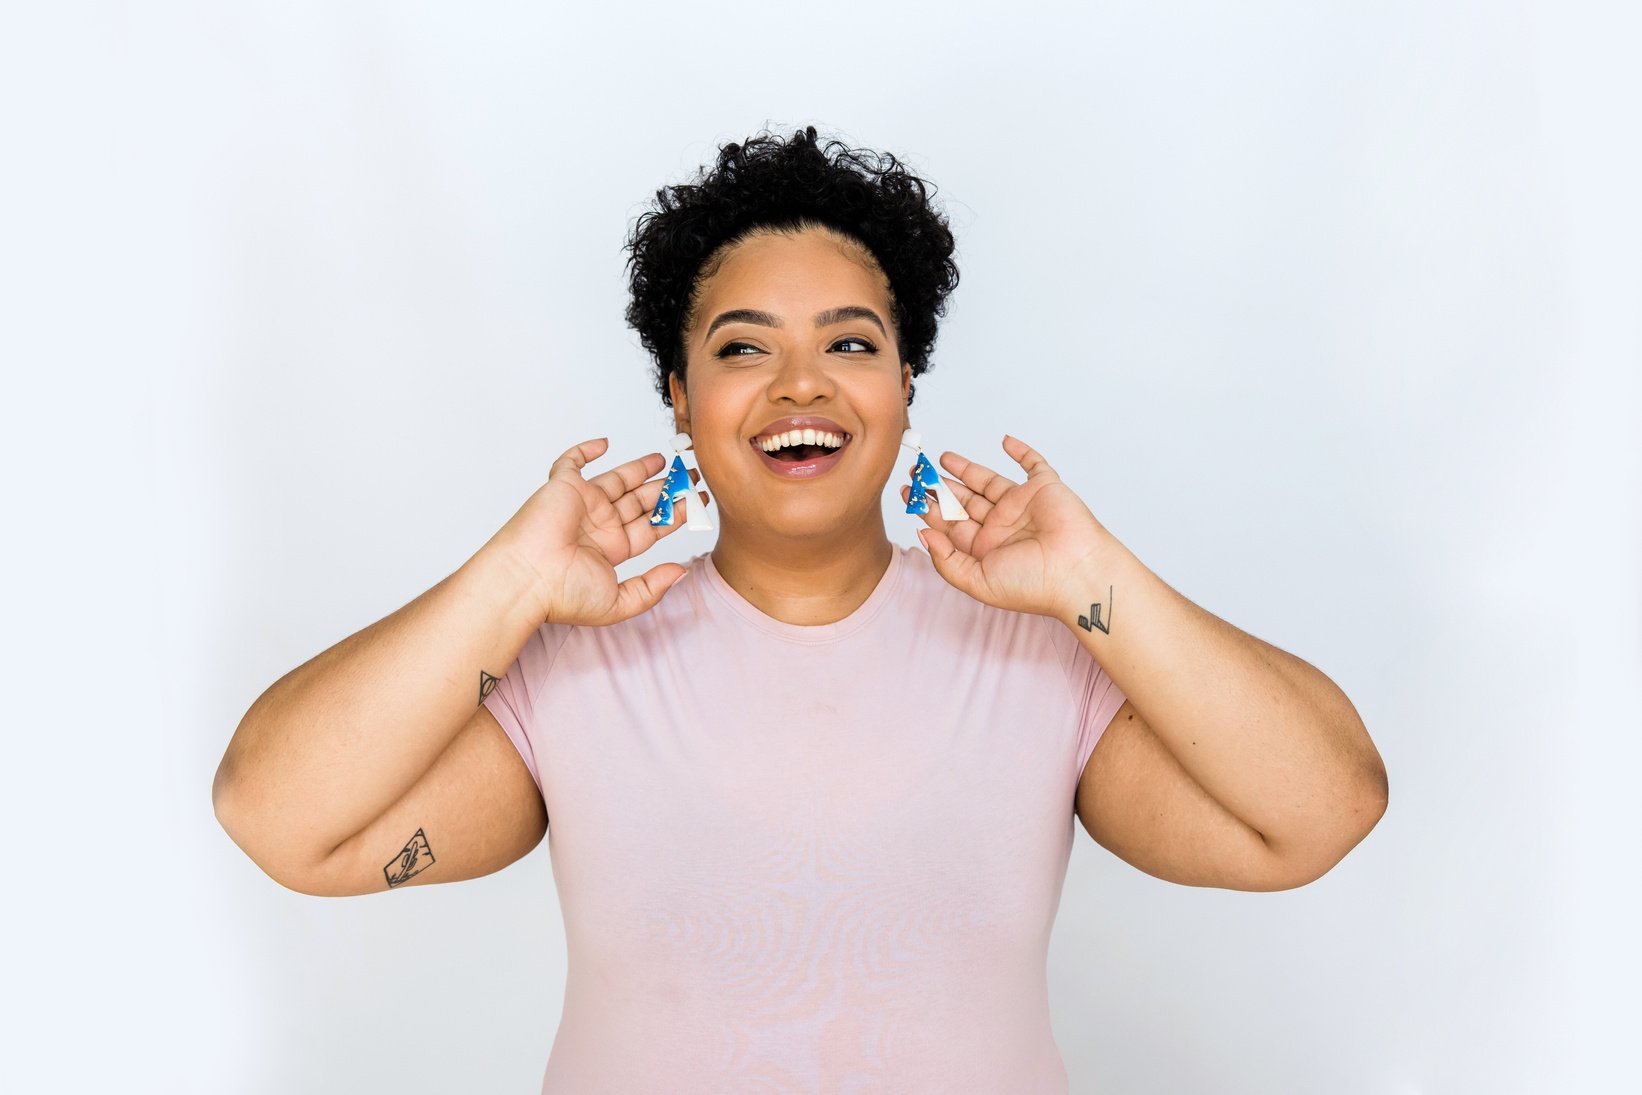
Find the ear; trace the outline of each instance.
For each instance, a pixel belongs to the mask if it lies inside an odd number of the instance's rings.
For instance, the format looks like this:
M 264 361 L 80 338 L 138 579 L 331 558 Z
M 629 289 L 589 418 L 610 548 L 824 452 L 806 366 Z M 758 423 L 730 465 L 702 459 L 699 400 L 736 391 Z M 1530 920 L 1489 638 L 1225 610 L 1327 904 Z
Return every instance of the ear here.
M 910 390 L 912 375 L 910 364 L 902 363 L 902 370 L 903 405 L 907 404 L 910 398 Z
M 674 411 L 676 432 L 690 433 L 688 408 L 684 385 L 680 381 L 676 371 L 669 375 L 669 389 Z

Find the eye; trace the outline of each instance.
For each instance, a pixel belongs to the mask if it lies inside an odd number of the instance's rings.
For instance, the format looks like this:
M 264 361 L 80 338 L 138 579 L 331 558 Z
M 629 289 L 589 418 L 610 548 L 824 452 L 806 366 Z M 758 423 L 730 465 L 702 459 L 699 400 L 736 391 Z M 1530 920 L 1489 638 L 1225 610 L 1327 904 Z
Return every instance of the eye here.
M 746 342 L 732 341 L 724 345 L 715 355 L 718 359 L 739 356 L 752 356 L 740 351 L 749 350 L 758 353 L 764 352 Z M 851 352 L 848 356 L 867 353 L 877 353 L 877 347 L 867 339 L 853 336 L 838 341 L 833 344 L 834 348 L 851 342 L 860 345 L 863 349 Z

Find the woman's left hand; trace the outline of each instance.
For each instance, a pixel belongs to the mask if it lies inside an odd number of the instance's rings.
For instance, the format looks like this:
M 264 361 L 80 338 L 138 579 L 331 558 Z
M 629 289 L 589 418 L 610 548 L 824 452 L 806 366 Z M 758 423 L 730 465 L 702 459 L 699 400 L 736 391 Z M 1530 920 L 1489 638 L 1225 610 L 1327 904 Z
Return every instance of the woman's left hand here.
M 975 599 L 999 608 L 1060 618 L 1083 594 L 1068 587 L 1091 576 L 1090 566 L 1116 541 L 1040 454 L 1018 439 L 1005 434 L 1003 449 L 1027 473 L 1025 483 L 1018 483 L 950 451 L 938 461 L 947 472 L 937 490 L 951 489 L 971 519 L 947 522 L 940 515 L 936 498 L 929 499 L 929 512 L 920 516 L 928 527 L 918 532 L 941 577 Z M 903 504 L 911 493 L 909 484 L 900 488 Z

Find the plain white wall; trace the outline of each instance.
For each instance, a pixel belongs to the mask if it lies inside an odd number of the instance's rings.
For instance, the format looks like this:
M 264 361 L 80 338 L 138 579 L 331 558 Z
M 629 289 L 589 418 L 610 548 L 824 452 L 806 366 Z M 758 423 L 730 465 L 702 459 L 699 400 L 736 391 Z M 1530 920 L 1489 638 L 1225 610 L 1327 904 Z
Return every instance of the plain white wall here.
M 1391 809 L 1367 840 L 1317 884 L 1272 895 L 1180 887 L 1137 872 L 1080 834 L 1050 955 L 1054 1027 L 1077 1093 L 1620 1091 L 1636 1022 L 1634 917 L 1642 598 L 1642 391 L 1634 7 L 1538 3 L 913 5 L 842 1 L 826 5 L 53 5 L 47 14 L 8 9 L 0 39 L 0 281 L 5 394 L 8 759 L 0 763 L 8 921 L 0 1085 L 14 1091 L 313 1092 L 535 1091 L 560 1012 L 564 943 L 546 845 L 498 876 L 341 901 L 297 896 L 266 879 L 214 823 L 210 777 L 239 716 L 274 679 L 450 573 L 516 510 L 569 443 L 608 433 L 614 460 L 663 448 L 672 429 L 623 312 L 622 239 L 656 187 L 683 180 L 724 141 L 807 124 L 904 158 L 935 182 L 957 232 L 962 278 L 912 413 L 926 439 L 1002 468 L 1005 430 L 1037 445 L 1128 548 L 1200 606 L 1318 665 L 1353 697 L 1390 768 Z M 682 531 L 621 573 L 708 549 L 712 537 Z M 917 525 L 885 493 L 892 537 L 913 544 Z

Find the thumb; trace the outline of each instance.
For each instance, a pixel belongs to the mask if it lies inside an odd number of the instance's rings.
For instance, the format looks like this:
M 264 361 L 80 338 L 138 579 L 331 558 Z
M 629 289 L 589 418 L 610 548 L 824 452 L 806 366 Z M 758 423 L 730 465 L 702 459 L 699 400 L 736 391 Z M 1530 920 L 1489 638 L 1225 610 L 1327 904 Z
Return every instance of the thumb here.
M 918 530 L 919 539 L 930 555 L 938 574 L 956 588 L 978 599 L 977 590 L 979 582 L 977 559 L 957 549 L 945 533 L 930 527 Z
M 670 588 L 687 573 L 686 568 L 676 563 L 663 563 L 620 583 L 617 592 L 617 601 L 610 622 L 617 623 L 652 609 Z

